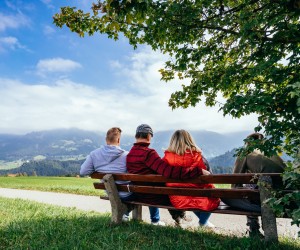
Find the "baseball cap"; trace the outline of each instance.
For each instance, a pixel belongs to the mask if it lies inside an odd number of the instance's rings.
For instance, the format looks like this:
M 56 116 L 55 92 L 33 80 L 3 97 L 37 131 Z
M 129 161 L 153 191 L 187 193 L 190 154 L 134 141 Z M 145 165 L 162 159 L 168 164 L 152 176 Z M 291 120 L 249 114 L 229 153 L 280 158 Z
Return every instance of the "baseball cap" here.
M 153 131 L 151 127 L 149 125 L 145 124 L 142 124 L 138 126 L 136 130 L 136 133 L 150 133 L 153 138 Z

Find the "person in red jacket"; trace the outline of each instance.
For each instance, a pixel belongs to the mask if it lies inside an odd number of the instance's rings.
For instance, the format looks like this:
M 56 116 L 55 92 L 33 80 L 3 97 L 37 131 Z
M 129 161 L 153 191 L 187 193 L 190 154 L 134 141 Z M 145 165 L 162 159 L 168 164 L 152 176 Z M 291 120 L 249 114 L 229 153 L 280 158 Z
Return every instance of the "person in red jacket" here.
M 204 170 L 199 166 L 181 167 L 179 166 L 175 168 L 170 165 L 165 161 L 161 159 L 161 158 L 155 150 L 149 147 L 151 140 L 153 136 L 153 130 L 148 124 L 142 124 L 137 127 L 135 137 L 136 141 L 127 156 L 126 162 L 127 168 L 127 172 L 135 174 L 141 174 L 145 175 L 150 174 L 159 174 L 163 176 L 168 178 L 181 179 L 186 179 L 195 178 L 203 174 L 210 174 L 209 172 Z M 137 194 L 136 199 L 142 202 L 159 205 L 171 205 L 168 195 L 148 194 Z M 172 217 L 178 225 L 186 218 L 184 211 L 170 210 L 169 211 Z M 156 221 L 160 220 L 157 207 L 157 216 Z M 141 183 L 147 185 L 151 185 L 151 183 Z
M 169 146 L 165 152 L 163 159 L 168 163 L 176 168 L 179 166 L 188 167 L 200 167 L 205 172 L 207 168 L 204 162 L 201 151 L 194 141 L 191 135 L 187 131 L 183 130 L 178 130 L 174 132 L 171 138 Z M 172 204 L 175 208 L 182 209 L 199 209 L 205 211 L 210 211 L 216 209 L 219 205 L 220 199 L 216 198 L 185 196 L 170 195 L 170 200 Z M 215 188 L 213 184 L 204 184 L 182 183 L 167 183 L 166 185 L 170 187 L 178 187 L 199 188 L 206 189 Z M 195 215 L 199 218 L 199 225 L 206 227 L 214 227 L 214 225 L 208 221 L 211 213 L 207 212 L 203 212 L 195 211 Z

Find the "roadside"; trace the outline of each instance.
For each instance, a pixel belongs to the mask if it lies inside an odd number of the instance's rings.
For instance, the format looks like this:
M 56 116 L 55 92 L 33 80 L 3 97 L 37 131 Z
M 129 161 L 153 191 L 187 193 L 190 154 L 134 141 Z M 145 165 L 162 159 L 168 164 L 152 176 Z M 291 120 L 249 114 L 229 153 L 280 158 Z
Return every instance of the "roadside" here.
M 86 211 L 93 211 L 101 213 L 110 213 L 110 205 L 109 201 L 103 200 L 95 196 L 89 196 L 48 192 L 4 188 L 0 188 L 0 196 L 11 198 L 18 198 L 30 200 L 43 203 L 66 207 L 72 207 Z M 210 220 L 216 227 L 215 231 L 220 233 L 231 234 L 241 236 L 245 234 L 246 230 L 246 217 L 237 215 L 212 214 Z M 299 230 L 295 225 L 291 226 L 291 220 L 279 218 L 277 221 L 278 234 L 281 236 L 285 236 L 293 238 L 296 238 Z M 160 209 L 161 219 L 169 225 L 173 225 L 173 220 L 166 209 Z M 148 207 L 143 207 L 143 221 L 150 223 Z M 194 218 L 192 226 L 197 228 L 197 218 L 192 212 L 187 212 Z

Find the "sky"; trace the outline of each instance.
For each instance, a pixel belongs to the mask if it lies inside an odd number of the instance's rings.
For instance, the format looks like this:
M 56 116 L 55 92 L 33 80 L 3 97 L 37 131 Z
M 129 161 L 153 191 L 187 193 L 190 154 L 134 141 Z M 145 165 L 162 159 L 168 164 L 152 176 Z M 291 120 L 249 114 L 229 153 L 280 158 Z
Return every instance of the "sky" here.
M 75 6 L 89 12 L 93 1 L 83 0 L 0 0 L 0 128 L 0 134 L 23 134 L 31 132 L 63 128 L 77 128 L 92 131 L 106 131 L 111 127 L 116 126 L 121 127 L 124 133 L 133 135 L 138 124 L 147 123 L 156 131 L 181 129 L 192 130 L 204 130 L 225 133 L 237 131 L 251 131 L 258 124 L 256 116 L 252 115 L 239 119 L 234 119 L 229 116 L 223 117 L 222 113 L 218 111 L 220 107 L 207 107 L 202 103 L 193 108 L 172 110 L 167 103 L 172 92 L 180 90 L 182 82 L 176 80 L 166 83 L 160 80 L 159 69 L 164 67 L 164 62 L 170 58 L 157 51 L 153 51 L 147 46 L 140 46 L 135 50 L 130 46 L 127 39 L 122 37 L 117 41 L 108 39 L 106 35 L 97 34 L 82 38 L 65 27 L 61 29 L 53 24 L 52 16 L 64 6 Z

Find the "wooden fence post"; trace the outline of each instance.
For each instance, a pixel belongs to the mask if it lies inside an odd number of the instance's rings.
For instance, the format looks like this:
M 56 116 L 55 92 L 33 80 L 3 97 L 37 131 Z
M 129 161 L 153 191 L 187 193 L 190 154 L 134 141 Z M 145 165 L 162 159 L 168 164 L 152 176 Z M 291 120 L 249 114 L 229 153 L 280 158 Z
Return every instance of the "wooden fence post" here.
M 272 242 L 274 243 L 278 242 L 278 237 L 276 221 L 276 217 L 273 211 L 270 207 L 266 202 L 267 199 L 271 198 L 272 184 L 272 180 L 270 176 L 263 176 L 263 175 L 259 177 L 258 183 L 260 195 L 261 207 L 261 211 L 262 227 L 264 231 L 265 239 L 266 242 Z
M 104 183 L 111 205 L 111 211 L 112 215 L 111 222 L 114 224 L 119 224 L 122 222 L 122 218 L 123 214 L 127 211 L 127 206 L 121 202 L 116 185 L 113 178 L 112 174 L 106 174 L 102 179 Z

